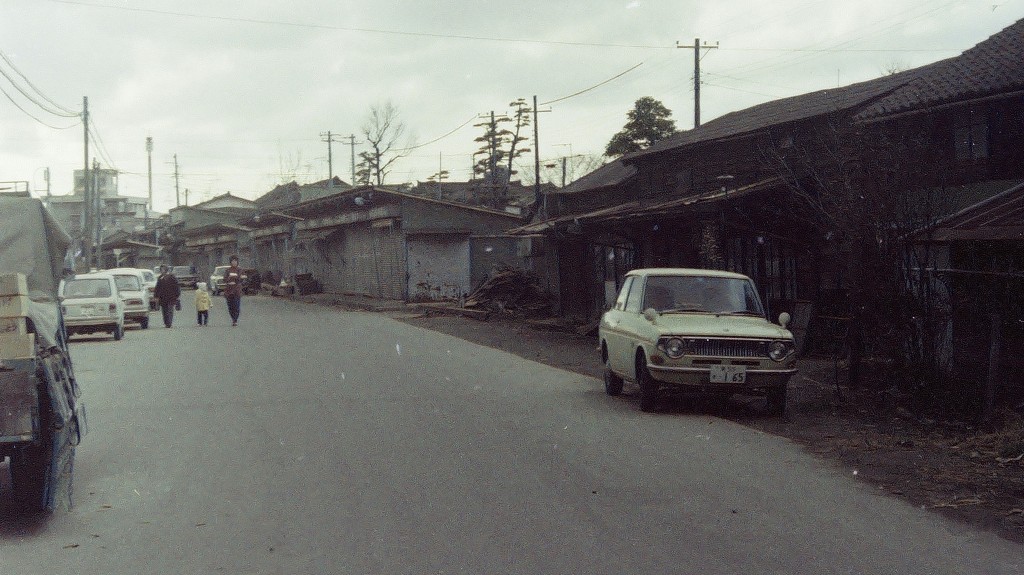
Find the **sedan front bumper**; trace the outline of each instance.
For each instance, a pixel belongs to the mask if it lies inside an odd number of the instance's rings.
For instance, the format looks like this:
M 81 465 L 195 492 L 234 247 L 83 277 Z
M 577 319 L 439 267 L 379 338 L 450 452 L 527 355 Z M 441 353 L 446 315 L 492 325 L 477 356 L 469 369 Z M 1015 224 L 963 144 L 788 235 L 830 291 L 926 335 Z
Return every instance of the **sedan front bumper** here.
M 711 382 L 711 367 L 671 366 L 648 364 L 648 371 L 655 380 L 664 385 L 689 388 L 693 391 L 706 392 L 731 392 L 736 393 L 748 391 L 754 391 L 783 386 L 799 371 L 794 367 L 784 368 L 777 368 L 746 367 L 744 381 L 740 383 Z

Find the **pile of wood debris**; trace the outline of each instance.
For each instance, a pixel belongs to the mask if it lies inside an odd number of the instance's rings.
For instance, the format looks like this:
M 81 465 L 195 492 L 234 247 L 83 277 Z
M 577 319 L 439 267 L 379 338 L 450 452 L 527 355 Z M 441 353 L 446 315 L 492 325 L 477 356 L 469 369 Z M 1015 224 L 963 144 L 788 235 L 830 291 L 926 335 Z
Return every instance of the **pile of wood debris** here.
M 535 273 L 522 269 L 510 267 L 499 268 L 485 281 L 466 297 L 464 308 L 483 310 L 493 313 L 520 318 L 544 317 L 550 315 L 552 297 L 541 285 L 541 280 Z

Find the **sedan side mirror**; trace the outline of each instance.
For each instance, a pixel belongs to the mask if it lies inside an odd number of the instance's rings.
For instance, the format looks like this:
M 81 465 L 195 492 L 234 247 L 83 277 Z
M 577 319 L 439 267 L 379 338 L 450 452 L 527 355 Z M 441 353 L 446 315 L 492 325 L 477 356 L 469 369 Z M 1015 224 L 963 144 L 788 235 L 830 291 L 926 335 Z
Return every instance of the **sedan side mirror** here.
M 648 321 L 652 323 L 656 323 L 656 320 L 659 316 L 658 312 L 653 308 L 649 308 L 643 311 L 643 317 Z
M 782 312 L 779 317 L 779 323 L 784 329 L 791 320 L 791 315 L 787 312 Z

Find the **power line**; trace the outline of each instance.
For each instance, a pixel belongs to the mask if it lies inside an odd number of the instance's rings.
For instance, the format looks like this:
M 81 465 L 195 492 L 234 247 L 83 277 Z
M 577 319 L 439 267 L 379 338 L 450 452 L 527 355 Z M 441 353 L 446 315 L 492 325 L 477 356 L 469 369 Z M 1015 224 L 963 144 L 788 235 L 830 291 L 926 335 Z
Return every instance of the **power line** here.
M 566 100 L 590 91 L 610 82 L 636 69 L 644 63 L 641 62 L 624 71 L 593 86 L 569 95 L 549 101 L 540 103 L 540 105 L 547 105 Z
M 394 150 L 397 152 L 402 152 L 414 150 L 437 142 L 451 135 L 467 125 L 476 119 L 475 115 L 459 126 L 443 135 L 428 142 L 421 144 L 405 148 Z
M 0 87 L 0 91 L 16 107 L 26 115 L 40 124 L 44 126 L 52 129 L 65 130 L 73 128 L 81 124 L 81 122 L 66 127 L 56 126 L 49 124 L 33 115 L 22 107 L 7 91 Z
M 55 115 L 66 117 L 76 117 L 80 115 L 79 113 L 60 105 L 50 98 L 30 81 L 14 64 L 7 55 L 0 51 L 0 56 L 14 72 L 18 74 L 24 81 L 30 87 L 40 96 L 61 113 L 46 110 L 46 107 L 33 99 L 33 102 L 45 110 Z M 28 98 L 32 99 L 29 95 L 25 94 L 7 74 L 0 71 L 6 78 Z
M 412 37 L 420 37 L 463 40 L 551 45 L 593 47 L 649 49 L 654 48 L 669 48 L 669 46 L 561 41 L 451 34 L 423 32 L 414 32 L 376 28 L 348 27 L 323 24 L 315 24 L 262 19 L 211 15 L 140 8 L 83 2 L 75 0 L 49 0 L 53 2 L 81 6 L 178 17 L 266 25 L 276 25 L 312 29 L 321 29 L 339 31 L 368 33 Z
M 90 139 L 96 145 L 97 149 L 100 153 L 100 157 L 112 168 L 117 169 L 105 146 L 99 133 L 92 114 L 90 114 L 89 121 L 91 128 L 89 133 Z

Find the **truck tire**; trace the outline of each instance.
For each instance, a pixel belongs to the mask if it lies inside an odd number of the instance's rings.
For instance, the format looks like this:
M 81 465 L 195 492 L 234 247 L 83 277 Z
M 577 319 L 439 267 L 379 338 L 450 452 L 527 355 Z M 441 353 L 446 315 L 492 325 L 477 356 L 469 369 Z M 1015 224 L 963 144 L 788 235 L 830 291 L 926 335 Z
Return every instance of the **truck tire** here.
M 48 409 L 42 409 L 40 416 L 40 437 L 38 442 L 26 446 L 11 456 L 10 471 L 15 505 L 24 513 L 36 514 L 47 510 L 46 490 L 49 480 L 53 450 L 53 432 Z M 45 396 L 40 400 L 48 401 Z

